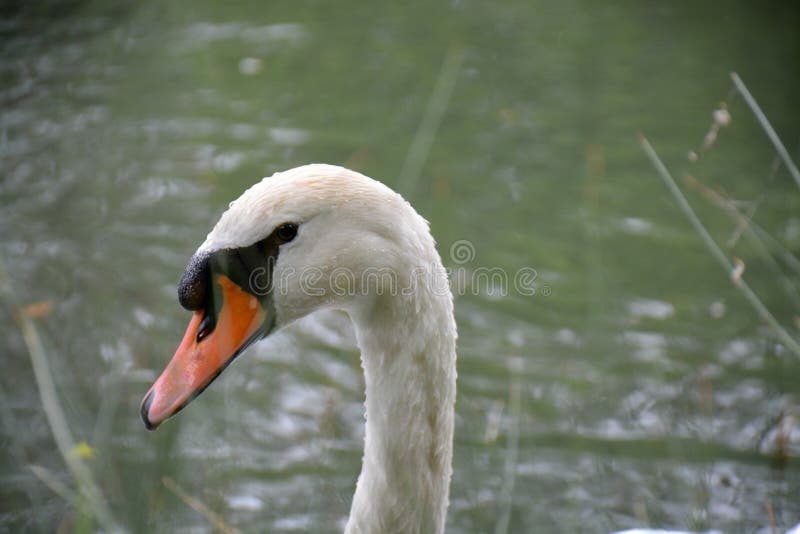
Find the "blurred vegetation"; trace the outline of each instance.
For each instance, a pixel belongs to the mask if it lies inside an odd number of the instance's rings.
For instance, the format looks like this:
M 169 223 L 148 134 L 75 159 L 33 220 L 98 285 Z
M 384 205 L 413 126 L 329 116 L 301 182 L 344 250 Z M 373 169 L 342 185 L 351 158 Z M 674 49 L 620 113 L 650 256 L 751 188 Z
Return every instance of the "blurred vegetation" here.
M 675 5 L 652 2 L 431 2 L 349 4 L 317 2 L 111 2 L 4 2 L 0 8 L 0 251 L 16 302 L 5 294 L 0 309 L 5 370 L 1 378 L 0 530 L 88 532 L 104 528 L 83 500 L 66 458 L 74 453 L 85 466 L 115 521 L 132 532 L 211 530 L 209 517 L 245 531 L 334 531 L 346 514 L 360 460 L 362 396 L 357 354 L 341 316 L 323 317 L 255 348 L 188 410 L 155 433 L 145 433 L 137 414 L 140 399 L 177 344 L 187 318 L 175 301 L 175 285 L 190 255 L 230 200 L 261 176 L 313 160 L 347 165 L 396 187 L 429 219 L 448 268 L 534 268 L 550 296 L 469 292 L 456 299 L 460 336 L 457 442 L 449 528 L 452 532 L 605 531 L 641 525 L 731 531 L 788 526 L 800 520 L 796 427 L 800 369 L 717 267 L 641 152 L 635 133 L 645 131 L 712 237 L 746 266 L 743 277 L 792 337 L 798 334 L 798 308 L 785 284 L 799 280 L 786 258 L 776 256 L 783 278 L 738 227 L 708 192 L 736 206 L 789 254 L 800 255 L 800 194 L 785 169 L 774 167 L 775 151 L 742 100 L 731 98 L 729 71 L 738 71 L 797 160 L 800 8 L 788 2 Z M 21 326 L 38 334 L 74 446 L 57 451 Z M 697 161 L 691 162 L 723 99 L 732 121 Z M 451 243 L 464 238 L 475 245 L 475 260 L 463 266 L 447 256 Z M 400 177 L 411 156 L 413 179 Z M 685 169 L 697 182 L 680 181 Z

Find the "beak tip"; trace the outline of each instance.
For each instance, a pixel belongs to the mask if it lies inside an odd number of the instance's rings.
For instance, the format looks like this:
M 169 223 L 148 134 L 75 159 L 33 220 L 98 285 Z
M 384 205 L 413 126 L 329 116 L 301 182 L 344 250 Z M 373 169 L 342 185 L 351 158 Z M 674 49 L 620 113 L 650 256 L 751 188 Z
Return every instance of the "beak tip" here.
M 154 395 L 154 391 L 150 391 L 143 400 L 140 410 L 140 414 L 145 426 L 147 430 L 151 431 L 156 429 L 160 425 L 157 423 L 153 423 L 149 418 L 149 411 L 152 401 Z

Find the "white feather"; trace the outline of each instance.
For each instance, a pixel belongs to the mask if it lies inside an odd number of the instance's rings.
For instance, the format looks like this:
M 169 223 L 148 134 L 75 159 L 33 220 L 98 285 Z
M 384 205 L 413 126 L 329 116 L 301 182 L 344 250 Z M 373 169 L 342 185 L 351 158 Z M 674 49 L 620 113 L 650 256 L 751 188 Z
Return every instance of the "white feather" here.
M 353 171 L 334 166 L 314 164 L 275 174 L 255 184 L 230 206 L 199 249 L 209 251 L 250 245 L 268 235 L 281 223 L 292 222 L 300 225 L 296 239 L 282 246 L 273 273 L 273 298 L 279 327 L 318 309 L 333 307 L 346 310 L 354 322 L 366 384 L 366 429 L 363 462 L 345 532 L 350 533 L 443 533 L 451 476 L 454 406 L 456 391 L 456 327 L 447 277 L 426 223 L 401 196 L 382 184 Z

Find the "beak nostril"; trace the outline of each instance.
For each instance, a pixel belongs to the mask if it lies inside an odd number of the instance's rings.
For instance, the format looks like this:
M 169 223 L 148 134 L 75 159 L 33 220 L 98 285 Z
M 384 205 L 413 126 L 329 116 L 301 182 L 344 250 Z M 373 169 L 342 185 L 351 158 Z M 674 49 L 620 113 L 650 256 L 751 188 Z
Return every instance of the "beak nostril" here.
M 153 425 L 149 419 L 149 411 L 152 401 L 154 394 L 151 390 L 143 400 L 140 411 L 141 416 L 147 430 L 155 430 L 158 426 L 157 424 Z
M 196 336 L 196 342 L 199 343 L 206 337 L 210 334 L 214 327 L 214 321 L 211 315 L 206 315 L 202 321 L 198 329 Z
M 194 312 L 181 342 L 172 358 L 145 396 L 140 407 L 140 415 L 147 429 L 153 430 L 186 406 L 210 384 L 245 348 L 268 332 L 274 324 L 275 315 L 269 300 L 265 300 L 266 308 L 258 305 L 252 310 L 249 305 L 256 299 L 224 275 L 217 275 L 217 281 L 220 291 L 218 298 L 219 308 L 213 311 L 203 309 Z

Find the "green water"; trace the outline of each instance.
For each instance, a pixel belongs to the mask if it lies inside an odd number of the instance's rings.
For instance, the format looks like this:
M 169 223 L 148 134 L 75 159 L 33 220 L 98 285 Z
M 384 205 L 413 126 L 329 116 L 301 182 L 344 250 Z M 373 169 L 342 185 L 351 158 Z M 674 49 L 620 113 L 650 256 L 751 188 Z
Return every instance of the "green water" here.
M 316 161 L 347 165 L 400 190 L 428 220 L 453 278 L 466 281 L 479 268 L 536 271 L 535 295 L 488 283 L 458 284 L 459 378 L 454 467 L 448 533 L 492 532 L 508 518 L 508 532 L 606 532 L 639 526 L 737 532 L 780 532 L 800 521 L 800 360 L 779 344 L 705 249 L 638 146 L 635 133 L 643 131 L 678 177 L 687 172 L 734 200 L 786 249 L 800 254 L 800 191 L 784 168 L 772 173 L 775 152 L 740 97 L 730 100 L 731 123 L 695 164 L 685 156 L 700 147 L 718 103 L 733 96 L 729 72 L 738 71 L 795 157 L 800 160 L 800 10 L 787 2 L 678 5 L 650 2 L 474 2 L 425 3 L 98 2 L 5 5 L 0 22 L 0 253 L 17 305 L 48 301 L 53 307 L 36 320 L 69 429 L 94 452 L 86 460 L 116 520 L 133 532 L 210 532 L 213 526 L 161 482 L 164 475 L 241 531 L 335 532 L 346 518 L 361 459 L 363 383 L 351 327 L 342 314 L 316 315 L 254 347 L 187 409 L 153 434 L 145 431 L 137 413 L 140 400 L 179 342 L 189 316 L 177 303 L 175 288 L 187 261 L 225 207 L 251 183 L 278 170 Z M 0 532 L 93 530 L 91 524 L 35 476 L 29 465 L 41 465 L 62 484 L 75 488 L 47 424 L 8 290 L 2 317 Z M 745 279 L 795 338 L 798 302 L 787 289 L 799 277 L 780 259 L 781 277 L 744 236 L 725 252 L 746 264 Z M 705 224 L 723 248 L 736 232 L 735 224 L 696 191 L 684 188 Z M 776 453 L 775 428 L 784 425 L 786 460 Z M 468 257 L 455 256 L 455 245 L 468 241 Z

